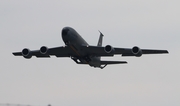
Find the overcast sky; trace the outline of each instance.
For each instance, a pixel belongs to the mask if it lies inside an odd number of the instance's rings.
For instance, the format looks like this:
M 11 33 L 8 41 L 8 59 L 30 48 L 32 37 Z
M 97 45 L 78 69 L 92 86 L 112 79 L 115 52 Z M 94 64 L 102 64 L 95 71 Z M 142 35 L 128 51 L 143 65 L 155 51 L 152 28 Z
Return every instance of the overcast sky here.
M 180 104 L 180 49 L 180 0 L 87 0 L 53 0 L 49 1 L 39 0 L 0 0 L 0 46 L 1 50 L 0 61 L 0 103 L 24 104 L 28 104 L 36 106 L 44 106 L 48 104 L 52 104 L 52 106 L 132 106 L 179 106 Z M 114 65 L 108 66 L 103 70 L 91 67 L 87 65 L 78 65 L 68 58 L 57 58 L 53 57 L 49 59 L 38 59 L 34 57 L 32 59 L 28 60 L 21 57 L 16 57 L 11 54 L 15 51 L 20 51 L 24 48 L 34 49 L 38 49 L 42 46 L 53 47 L 65 45 L 61 37 L 61 31 L 64 26 L 69 26 L 74 28 L 89 44 L 96 45 L 99 37 L 98 29 L 105 35 L 103 43 L 104 46 L 108 44 L 117 47 L 126 47 L 131 48 L 136 45 L 141 48 L 160 49 L 167 49 L 171 54 L 155 55 L 144 55 L 140 58 L 134 57 L 121 57 L 120 55 L 113 57 L 101 58 L 105 60 L 124 60 L 129 62 L 125 65 Z

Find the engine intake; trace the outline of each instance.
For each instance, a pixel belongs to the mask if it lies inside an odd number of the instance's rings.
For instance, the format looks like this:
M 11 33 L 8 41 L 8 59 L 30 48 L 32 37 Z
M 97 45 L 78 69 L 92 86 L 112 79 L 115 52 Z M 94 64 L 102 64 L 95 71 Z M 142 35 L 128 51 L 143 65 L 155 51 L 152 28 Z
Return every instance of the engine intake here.
M 132 48 L 132 53 L 137 57 L 143 56 L 142 55 L 142 51 L 139 47 L 135 46 Z
M 29 59 L 32 57 L 32 53 L 31 52 L 28 48 L 24 48 L 22 51 L 22 54 L 24 58 Z
M 104 50 L 106 53 L 110 53 L 113 54 L 115 50 L 114 49 L 112 46 L 108 45 L 106 45 L 104 49 Z
M 49 50 L 46 46 L 42 46 L 40 49 L 40 53 L 46 55 L 44 54 L 48 54 L 48 50 Z

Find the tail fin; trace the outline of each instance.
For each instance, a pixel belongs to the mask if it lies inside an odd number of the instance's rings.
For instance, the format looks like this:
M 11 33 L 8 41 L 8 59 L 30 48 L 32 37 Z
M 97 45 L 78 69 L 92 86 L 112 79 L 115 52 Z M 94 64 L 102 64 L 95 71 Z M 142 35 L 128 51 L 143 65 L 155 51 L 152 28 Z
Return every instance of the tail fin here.
M 101 48 L 102 44 L 103 38 L 104 35 L 99 31 L 100 33 L 99 40 L 97 46 L 100 46 Z

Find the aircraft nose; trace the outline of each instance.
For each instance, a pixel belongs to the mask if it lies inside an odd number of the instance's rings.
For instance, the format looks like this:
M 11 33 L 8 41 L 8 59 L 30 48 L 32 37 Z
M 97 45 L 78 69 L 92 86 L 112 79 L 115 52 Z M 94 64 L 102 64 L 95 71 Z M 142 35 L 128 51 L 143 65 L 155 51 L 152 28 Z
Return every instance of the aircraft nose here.
M 65 34 L 66 36 L 69 31 L 69 29 L 65 27 L 66 28 L 63 28 L 62 33 L 63 37 Z

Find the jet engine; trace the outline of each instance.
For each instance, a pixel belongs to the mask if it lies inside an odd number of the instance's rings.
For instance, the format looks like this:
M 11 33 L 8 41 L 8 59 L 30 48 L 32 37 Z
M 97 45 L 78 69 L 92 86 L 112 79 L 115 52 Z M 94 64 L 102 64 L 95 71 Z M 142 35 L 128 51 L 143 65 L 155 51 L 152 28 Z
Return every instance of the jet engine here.
M 40 49 L 40 53 L 44 55 L 48 54 L 49 49 L 45 46 L 42 46 Z
M 29 59 L 32 57 L 32 54 L 30 50 L 26 48 L 25 47 L 22 51 L 22 54 L 24 58 Z
M 142 55 L 142 51 L 139 47 L 135 46 L 132 48 L 132 53 L 137 57 L 143 56 Z
M 104 48 L 104 50 L 106 53 L 113 54 L 115 50 L 114 49 L 111 45 L 106 45 Z

